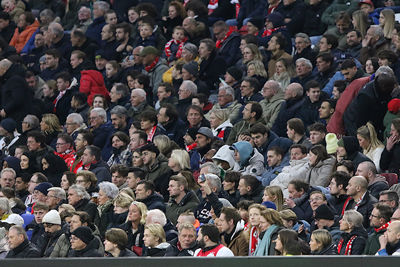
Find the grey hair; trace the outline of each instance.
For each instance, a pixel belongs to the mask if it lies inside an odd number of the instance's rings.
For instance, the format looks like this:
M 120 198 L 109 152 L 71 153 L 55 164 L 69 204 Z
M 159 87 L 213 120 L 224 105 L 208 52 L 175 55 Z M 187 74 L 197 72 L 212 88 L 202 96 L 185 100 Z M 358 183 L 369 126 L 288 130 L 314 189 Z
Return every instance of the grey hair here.
M 282 88 L 281 89 L 281 84 L 278 82 L 274 80 L 270 80 L 265 83 L 267 83 L 271 85 L 271 89 L 276 93 L 280 91 Z
M 102 182 L 98 185 L 100 190 L 101 190 L 106 194 L 108 198 L 113 199 L 118 195 L 119 191 L 118 187 L 114 184 L 110 182 L 105 181 L 103 182 Z
M 55 197 L 63 200 L 66 200 L 66 194 L 65 190 L 60 187 L 52 187 L 48 189 L 48 192 L 52 191 L 55 192 Z
M 58 37 L 60 37 L 64 35 L 64 30 L 60 23 L 55 22 L 51 22 L 48 27 L 48 29 Z
M 18 225 L 14 225 L 10 227 L 9 232 L 10 230 L 14 230 L 16 231 L 18 235 L 23 235 L 25 240 L 29 239 L 28 238 L 28 237 L 25 230 L 22 226 Z
M 75 184 L 70 187 L 69 188 L 69 189 L 74 190 L 79 197 L 81 197 L 81 199 L 90 199 L 90 195 L 89 194 L 85 189 L 84 187 L 76 184 Z
M 191 43 L 186 43 L 183 47 L 183 49 L 187 50 L 189 52 L 195 57 L 199 56 L 198 55 L 198 50 L 197 46 Z
M 143 89 L 137 88 L 135 89 L 133 89 L 131 93 L 131 94 L 135 93 L 144 99 L 146 98 L 146 93 Z
M 11 206 L 10 205 L 9 200 L 5 197 L 0 197 L 0 210 L 1 210 L 8 214 L 12 214 Z
M 161 210 L 157 209 L 154 209 L 147 212 L 147 220 L 149 220 L 149 223 L 154 224 L 159 224 L 162 226 L 166 226 L 164 225 L 168 222 L 167 221 L 165 214 Z
M 102 108 L 94 108 L 90 111 L 93 112 L 97 113 L 98 116 L 102 117 L 104 122 L 108 121 L 107 120 L 107 116 L 106 111 Z
M 38 128 L 40 124 L 39 119 L 34 115 L 29 114 L 25 116 L 24 121 L 26 121 L 29 125 L 31 129 Z
M 103 1 L 97 1 L 93 3 L 93 6 L 99 6 L 97 7 L 105 12 L 109 10 L 110 9 L 110 5 L 107 2 Z
M 347 210 L 346 212 L 345 210 L 343 217 L 346 217 L 346 221 L 354 226 L 352 227 L 354 228 L 361 227 L 363 224 L 363 215 L 357 211 L 353 210 Z
M 207 162 L 203 164 L 200 167 L 200 169 L 202 169 L 206 167 L 210 168 L 208 169 L 208 173 L 209 173 L 213 174 L 218 175 L 220 174 L 220 170 L 218 166 L 215 163 L 211 162 Z
M 129 92 L 129 88 L 125 84 L 121 83 L 114 83 L 113 87 L 115 87 L 116 92 L 122 96 L 120 97 L 125 97 L 127 96 Z
M 374 31 L 373 32 L 374 35 L 379 37 L 380 38 L 384 37 L 384 33 L 382 28 L 380 27 L 382 26 L 376 25 L 372 25 L 371 24 L 370 29 Z
M 0 62 L 0 68 L 3 68 L 7 70 L 11 67 L 12 63 L 10 60 L 6 59 L 2 59 Z
M 193 96 L 197 94 L 197 85 L 193 82 L 189 80 L 184 80 L 181 85 L 185 89 L 189 91 L 190 91 L 191 95 Z
M 300 58 L 298 59 L 297 59 L 295 63 L 297 64 L 298 63 L 303 63 L 307 65 L 308 67 L 312 69 L 313 66 L 312 65 L 311 61 L 305 58 Z
M 91 9 L 85 6 L 80 6 L 82 7 L 78 10 L 78 14 L 80 12 L 90 12 L 88 13 L 92 12 L 89 10 Z
M 52 21 L 54 20 L 56 16 L 54 12 L 50 9 L 45 9 L 41 11 L 39 15 L 39 17 L 47 17 L 51 18 L 51 22 Z
M 226 93 L 227 94 L 231 96 L 234 101 L 235 99 L 235 94 L 234 89 L 230 86 L 223 86 L 219 88 L 219 91 L 224 90 Z
M 204 175 L 206 179 L 210 184 L 211 189 L 216 188 L 216 193 L 219 193 L 221 189 L 221 179 L 215 174 L 209 173 Z
M 394 72 L 393 72 L 392 68 L 391 68 L 388 66 L 380 66 L 375 73 L 375 77 L 380 75 L 381 74 L 386 74 L 390 76 L 395 76 Z
M 119 117 L 123 117 L 123 116 L 127 117 L 128 115 L 127 109 L 125 107 L 118 105 L 114 107 L 110 112 L 111 115 L 113 115 L 113 114 L 118 116 Z
M 5 168 L 1 171 L 0 176 L 2 177 L 5 172 L 11 172 L 13 175 L 14 180 L 16 177 L 16 173 L 14 169 L 10 168 Z
M 83 117 L 78 113 L 72 113 L 68 115 L 67 118 L 68 119 L 70 119 L 75 123 L 79 125 L 82 125 L 84 122 Z
M 300 37 L 298 38 L 302 38 L 309 44 L 311 44 L 311 41 L 309 36 L 305 33 L 297 33 L 295 36 L 295 38 Z

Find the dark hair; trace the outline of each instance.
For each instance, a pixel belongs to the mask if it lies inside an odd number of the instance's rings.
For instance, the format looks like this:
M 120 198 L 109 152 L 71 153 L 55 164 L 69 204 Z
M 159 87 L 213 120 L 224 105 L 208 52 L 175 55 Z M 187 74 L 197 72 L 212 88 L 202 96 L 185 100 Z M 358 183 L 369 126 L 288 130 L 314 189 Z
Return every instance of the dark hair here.
M 55 80 L 60 79 L 64 80 L 62 81 L 67 81 L 71 83 L 72 77 L 68 72 L 64 71 L 62 72 L 60 72 L 56 74 L 55 79 Z
M 273 146 L 269 148 L 268 147 L 268 151 L 273 151 L 276 155 L 280 155 L 282 159 L 283 159 L 283 158 L 285 154 L 285 152 L 281 147 L 277 146 Z
M 324 123 L 317 122 L 313 124 L 308 127 L 309 132 L 314 131 L 315 131 L 319 132 L 324 133 L 326 134 L 327 132 L 326 125 L 322 124 Z
M 295 190 L 299 192 L 303 190 L 306 193 L 309 189 L 309 184 L 303 181 L 299 180 L 293 180 L 288 183 L 291 184 L 294 186 Z
M 145 141 L 143 142 L 147 142 L 147 135 L 144 131 L 140 130 L 138 130 L 132 133 L 133 134 L 138 134 L 139 139 Z
M 124 32 L 124 33 L 128 33 L 130 37 L 131 29 L 131 25 L 128 23 L 126 22 L 122 22 L 116 25 L 116 29 L 122 28 Z
M 299 148 L 300 149 L 302 154 L 307 154 L 308 152 L 308 150 L 306 146 L 301 144 L 294 144 L 289 148 L 289 152 L 290 151 L 295 148 Z
M 394 64 L 398 60 L 398 56 L 393 51 L 389 50 L 383 50 L 379 52 L 378 51 L 377 57 L 381 59 L 387 59 L 389 61 L 390 65 Z
M 331 179 L 335 179 L 336 183 L 337 186 L 342 185 L 343 185 L 343 189 L 345 190 L 351 177 L 350 176 L 350 175 L 345 172 L 340 171 L 336 171 L 331 175 Z
M 280 50 L 285 50 L 286 44 L 287 46 L 287 41 L 286 39 L 281 32 L 280 32 L 273 34 L 272 37 L 276 37 L 276 41 L 279 45 L 280 46 Z
M 347 59 L 343 61 L 340 68 L 341 70 L 345 70 L 347 69 L 356 67 L 356 64 L 354 60 L 352 59 Z
M 143 85 L 144 89 L 148 89 L 150 85 L 150 79 L 148 75 L 144 74 L 140 73 L 142 74 L 138 74 L 135 78 L 138 82 L 139 84 Z
M 251 88 L 253 88 L 253 92 L 255 93 L 259 91 L 261 87 L 260 84 L 260 83 L 256 78 L 252 77 L 246 77 L 242 80 L 245 82 L 248 82 L 249 83 Z
M 373 57 L 369 58 L 365 61 L 368 62 L 366 61 L 371 60 L 372 66 L 373 64 L 374 71 L 375 71 L 380 67 L 379 65 L 379 61 L 377 57 Z M 365 64 L 364 67 L 365 69 Z
M 340 93 L 343 93 L 346 88 L 347 84 L 346 80 L 338 80 L 334 82 L 334 87 L 338 87 L 337 88 Z
M 379 196 L 386 195 L 388 196 L 388 200 L 391 201 L 395 201 L 396 203 L 396 209 L 397 209 L 399 202 L 399 196 L 396 191 L 388 190 L 384 190 L 379 193 Z
M 204 224 L 200 226 L 200 230 L 203 236 L 208 236 L 208 237 L 211 241 L 215 243 L 219 243 L 220 241 L 220 234 L 218 229 L 217 226 L 216 226 L 212 224 Z
M 80 134 L 84 140 L 89 144 L 87 145 L 92 145 L 94 140 L 94 136 L 93 135 L 89 130 L 83 129 L 78 131 L 78 134 Z
M 84 211 L 75 211 L 77 212 L 73 212 L 73 216 L 74 215 L 78 216 L 82 224 L 87 223 L 89 225 L 91 223 L 91 219 L 88 213 Z
M 344 166 L 349 172 L 354 174 L 355 170 L 354 164 L 353 164 L 351 160 L 343 160 L 339 162 L 336 165 L 336 169 L 340 166 Z
M 258 120 L 262 117 L 263 111 L 263 110 L 261 106 L 258 102 L 251 101 L 246 104 L 251 104 L 251 111 L 250 111 L 251 113 L 254 112 L 256 113 L 255 118 L 257 120 Z
M 254 201 L 248 200 L 242 200 L 238 202 L 237 207 L 238 211 L 240 209 L 248 210 L 251 205 L 254 204 Z
M 111 166 L 110 171 L 111 174 L 116 173 L 116 172 L 123 177 L 127 177 L 129 172 L 129 168 L 126 166 L 122 164 L 115 164 Z
M 313 166 L 316 166 L 318 163 L 323 161 L 329 158 L 329 156 L 328 154 L 325 146 L 319 144 L 314 146 L 310 149 L 310 153 L 311 152 L 317 156 L 316 162 L 315 162 Z
M 123 250 L 125 249 L 128 242 L 128 237 L 125 231 L 119 228 L 112 228 L 108 230 L 107 230 L 105 234 L 105 239 L 112 243 L 116 244 L 118 248 L 118 249 Z
M 139 168 L 131 168 L 130 167 L 129 172 L 132 172 L 136 178 L 139 178 L 140 180 L 144 180 L 146 175 L 146 172 L 143 170 Z
M 114 137 L 118 137 L 124 144 L 125 149 L 130 142 L 130 139 L 128 135 L 124 132 L 120 131 L 118 131 L 113 134 L 112 135 L 110 140 L 112 144 L 112 140 Z
M 192 97 L 195 98 L 199 99 L 199 102 L 205 104 L 208 102 L 208 98 L 205 94 L 201 93 L 199 93 L 194 96 Z
M 49 49 L 47 50 L 46 50 L 45 54 L 48 55 L 55 57 L 53 58 L 57 58 L 59 59 L 61 57 L 60 52 L 56 49 Z
M 157 18 L 158 14 L 157 9 L 152 3 L 148 3 L 144 2 L 146 3 L 141 3 L 136 6 L 138 13 L 140 13 L 140 11 L 145 11 L 148 15 L 144 17 L 150 16 L 149 17 L 153 18 Z
M 261 123 L 257 123 L 251 126 L 249 132 L 250 130 L 250 134 L 255 134 L 259 133 L 263 135 L 267 133 L 268 134 L 269 134 L 269 130 L 265 124 Z
M 73 95 L 73 97 L 79 104 L 80 105 L 84 105 L 87 101 L 87 95 L 84 93 L 79 92 L 75 92 Z
M 25 16 L 25 18 L 26 22 L 30 25 L 34 23 L 35 21 L 35 16 L 31 13 L 33 12 L 26 11 L 23 13 Z
M 394 211 L 393 210 L 391 207 L 385 204 L 379 202 L 374 204 L 374 208 L 378 210 L 379 212 L 379 217 L 384 219 L 386 223 L 390 221 Z
M 200 17 L 203 17 L 208 15 L 208 11 L 207 7 L 202 1 L 196 0 L 191 0 L 186 4 L 185 9 L 187 10 L 191 10 L 197 15 Z
M 261 184 L 260 182 L 255 176 L 251 175 L 244 175 L 239 179 L 241 180 L 243 179 L 246 186 L 250 186 L 251 188 L 251 192 L 252 192 Z
M 291 243 L 297 243 L 298 241 L 298 235 L 296 231 L 289 229 L 283 229 L 278 232 L 282 247 L 283 252 L 289 253 L 287 249 L 288 245 Z
M 155 111 L 151 110 L 147 110 L 147 111 L 142 112 L 140 117 L 142 121 L 149 121 L 155 125 L 157 124 L 157 113 Z
M 155 190 L 155 187 L 153 183 L 149 181 L 142 180 L 138 182 L 137 185 L 143 184 L 144 186 L 145 191 L 146 191 L 150 190 L 151 192 L 151 194 L 153 194 Z
M 321 103 L 325 102 L 329 102 L 328 103 L 330 107 L 330 108 L 334 109 L 336 108 L 337 100 L 333 99 L 326 99 L 321 102 Z
M 129 93 L 129 89 L 127 85 L 122 83 L 117 83 L 112 86 L 114 86 L 117 93 L 121 95 L 121 97 L 126 97 Z
M 74 143 L 74 142 L 73 138 L 69 135 L 65 133 L 60 133 L 59 135 L 58 133 L 57 139 L 61 139 L 63 140 L 67 143 L 71 145 L 75 144 Z
M 320 83 L 315 80 L 312 80 L 308 81 L 305 85 L 306 91 L 308 91 L 312 88 L 321 88 Z
M 174 89 L 172 85 L 168 83 L 163 82 L 161 83 L 160 83 L 158 87 L 164 87 L 166 92 L 169 93 L 174 94 Z
M 88 149 L 89 153 L 93 156 L 94 156 L 96 161 L 99 161 L 101 158 L 101 149 L 99 147 L 92 145 L 90 145 L 85 148 L 86 149 Z
M 75 184 L 76 180 L 76 174 L 74 172 L 68 171 L 66 171 L 62 174 L 65 175 L 67 179 L 70 186 L 74 184 Z
M 258 40 L 256 36 L 250 34 L 246 34 L 246 35 L 241 36 L 241 40 L 245 40 L 246 44 L 253 44 L 258 45 Z
M 9 13 L 2 11 L 0 11 L 0 19 L 6 20 L 10 20 L 10 16 Z
M 236 171 L 230 170 L 228 170 L 225 174 L 224 181 L 229 182 L 233 182 L 235 190 L 237 190 L 238 185 L 241 175 L 241 173 Z
M 236 227 L 236 225 L 241 219 L 240 215 L 237 209 L 236 209 L 232 207 L 223 207 L 221 211 L 221 215 L 223 213 L 225 215 L 225 219 L 227 222 L 231 220 L 233 220 L 233 223 Z
M 335 49 L 338 45 L 338 39 L 335 35 L 329 34 L 325 34 L 321 37 L 324 38 L 327 40 L 327 44 L 331 45 L 331 50 Z
M 192 109 L 200 113 L 201 117 L 204 118 L 204 116 L 203 109 L 200 107 L 195 105 L 191 105 L 187 108 L 186 113 L 186 117 L 188 114 L 190 109 Z
M 329 62 L 331 66 L 333 64 L 334 58 L 331 54 L 332 53 L 325 53 L 327 52 L 318 54 L 317 58 L 321 58 L 324 62 Z
M 30 137 L 34 138 L 36 142 L 42 144 L 40 145 L 42 148 L 46 146 L 46 139 L 45 135 L 41 132 L 37 131 L 33 131 L 29 132 L 27 136 L 28 138 Z
M 73 30 L 71 34 L 80 39 L 84 39 L 86 38 L 85 34 L 81 29 L 77 28 L 78 29 Z
M 304 135 L 305 133 L 305 129 L 304 124 L 302 120 L 298 118 L 293 118 L 287 121 L 287 125 L 291 130 L 292 128 L 295 132 L 296 133 L 300 135 Z
M 161 108 L 165 108 L 165 115 L 173 122 L 178 120 L 179 116 L 178 112 L 175 106 L 169 103 L 161 105 Z

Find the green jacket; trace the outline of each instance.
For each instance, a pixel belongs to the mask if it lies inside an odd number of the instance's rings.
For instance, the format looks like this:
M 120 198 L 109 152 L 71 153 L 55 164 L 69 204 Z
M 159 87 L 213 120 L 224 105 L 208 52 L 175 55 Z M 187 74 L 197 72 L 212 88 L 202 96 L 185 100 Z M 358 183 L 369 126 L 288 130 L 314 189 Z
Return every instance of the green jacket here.
M 249 130 L 251 126 L 258 122 L 262 123 L 266 123 L 265 122 L 263 118 L 261 118 L 254 123 L 250 124 L 250 122 L 243 120 L 240 121 L 234 125 L 226 142 L 226 144 L 231 145 L 235 142 L 237 141 L 237 137 L 244 132 Z
M 363 253 L 365 255 L 375 255 L 376 253 L 380 248 L 379 237 L 385 233 L 386 229 L 383 229 L 378 232 L 374 231 L 374 233 L 369 236 Z
M 277 117 L 280 110 L 281 104 L 285 101 L 284 98 L 284 92 L 280 92 L 276 94 L 270 99 L 265 99 L 260 102 L 261 107 L 262 105 L 263 113 L 263 117 L 266 123 L 266 126 L 270 129 L 271 129 Z
M 166 210 L 166 215 L 169 220 L 175 225 L 180 214 L 187 211 L 192 211 L 193 213 L 195 209 L 199 204 L 200 203 L 196 195 L 196 194 L 191 191 L 189 191 L 178 204 L 174 199 L 170 198 L 169 202 L 167 203 Z
M 336 18 L 342 10 L 343 11 L 347 11 L 347 12 L 350 16 L 354 10 L 355 11 L 358 7 L 358 5 L 359 1 L 353 0 L 334 0 L 330 6 L 326 9 L 322 15 L 321 22 L 329 26 L 327 27 L 329 28 L 334 27 Z
M 155 160 L 154 164 L 150 166 L 145 166 L 145 170 L 147 174 L 145 178 L 146 181 L 150 181 L 154 183 L 156 191 L 160 193 L 164 196 L 165 200 L 165 196 L 168 196 L 168 192 L 167 190 L 169 182 L 169 179 L 172 174 L 172 171 L 168 165 L 168 159 L 160 153 Z

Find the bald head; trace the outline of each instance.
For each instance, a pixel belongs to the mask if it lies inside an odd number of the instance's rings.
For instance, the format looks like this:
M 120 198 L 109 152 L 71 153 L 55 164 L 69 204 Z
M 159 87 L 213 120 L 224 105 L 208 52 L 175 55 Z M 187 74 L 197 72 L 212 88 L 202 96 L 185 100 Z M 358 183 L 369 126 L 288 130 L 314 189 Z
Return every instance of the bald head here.
M 366 178 L 362 176 L 354 176 L 349 180 L 353 182 L 355 186 L 359 186 L 361 189 L 365 189 L 366 190 L 368 186 L 368 182 Z
M 270 98 L 274 95 L 278 93 L 281 89 L 280 83 L 274 80 L 270 80 L 266 82 L 263 87 L 263 91 L 262 92 L 264 97 L 269 99 Z
M 303 94 L 303 88 L 301 84 L 297 83 L 292 83 L 288 85 L 285 91 L 285 100 L 291 99 L 292 98 L 301 97 Z
M 365 177 L 368 181 L 370 183 L 374 180 L 377 173 L 377 171 L 376 167 L 374 163 L 369 161 L 365 161 L 365 162 L 360 163 L 357 168 L 356 173 L 357 176 L 361 176 Z

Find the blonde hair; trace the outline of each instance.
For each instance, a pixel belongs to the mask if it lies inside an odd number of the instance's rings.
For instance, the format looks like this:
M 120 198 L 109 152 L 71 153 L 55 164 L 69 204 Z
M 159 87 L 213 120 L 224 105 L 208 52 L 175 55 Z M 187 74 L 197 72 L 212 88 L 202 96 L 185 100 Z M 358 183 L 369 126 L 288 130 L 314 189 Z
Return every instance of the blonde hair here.
M 165 242 L 166 242 L 166 237 L 165 232 L 163 228 L 160 224 L 150 224 L 145 226 L 145 230 L 147 229 L 154 237 L 158 238 L 159 242 L 159 244 Z
M 54 114 L 47 113 L 42 116 L 42 120 L 49 128 L 48 133 L 59 132 L 63 131 L 60 123 L 58 117 Z
M 369 141 L 369 147 L 363 151 L 364 154 L 368 154 L 369 152 L 373 151 L 377 148 L 383 147 L 384 146 L 382 142 L 377 138 L 377 134 L 373 125 L 369 122 L 367 122 L 367 124 L 360 127 L 357 131 L 357 135 L 359 135 L 363 138 Z
M 277 211 L 281 211 L 283 209 L 283 205 L 284 201 L 282 189 L 278 186 L 267 186 L 265 189 L 265 193 L 270 196 L 276 196 L 276 198 L 273 202 L 275 203 Z
M 382 27 L 384 35 L 385 38 L 390 39 L 392 38 L 392 33 L 394 28 L 395 20 L 395 14 L 393 10 L 391 9 L 384 9 L 379 13 L 383 15 L 385 19 L 385 23 L 383 25 L 379 25 Z
M 141 216 L 140 223 L 140 224 L 144 225 L 146 221 L 147 211 L 148 211 L 147 207 L 144 203 L 136 201 L 133 201 L 130 205 L 130 206 L 135 205 L 140 211 Z M 128 216 L 126 220 L 127 222 L 128 220 Z
M 259 60 L 253 60 L 247 63 L 247 68 L 251 65 L 253 65 L 255 69 L 255 74 L 260 76 L 263 77 L 267 78 L 268 76 L 267 72 L 266 72 L 264 64 Z
M 84 177 L 85 181 L 85 182 L 89 182 L 92 184 L 90 185 L 95 185 L 97 182 L 97 178 L 95 174 L 93 172 L 85 170 L 84 170 L 77 172 L 76 177 L 80 176 Z
M 177 164 L 178 164 L 181 170 L 186 170 L 190 169 L 190 158 L 188 152 L 182 149 L 176 149 L 172 151 L 170 158 Z
M 367 30 L 369 26 L 368 19 L 368 15 L 367 15 L 361 10 L 357 10 L 353 12 L 352 15 L 353 20 L 355 20 L 357 25 L 356 24 L 355 30 L 358 30 L 360 33 L 362 38 L 364 38 L 366 34 Z
M 212 111 L 212 112 L 216 118 L 222 122 L 224 122 L 228 120 L 229 119 L 229 115 L 227 113 L 224 109 L 216 109 Z
M 268 208 L 265 210 L 261 211 L 261 216 L 265 218 L 268 223 L 272 225 L 283 226 L 283 222 L 279 212 L 273 209 Z
M 115 198 L 113 202 L 114 206 L 117 206 L 125 209 L 129 209 L 129 207 L 134 200 L 134 199 L 127 194 L 125 193 L 122 193 L 118 194 L 116 198 Z
M 247 48 L 252 52 L 253 56 L 253 60 L 257 60 L 262 61 L 263 58 L 261 54 L 260 50 L 259 50 L 257 45 L 250 43 L 245 46 L 245 48 Z
M 314 231 L 313 231 L 311 236 L 314 237 L 315 241 L 320 244 L 321 244 L 321 248 L 320 250 L 331 245 L 332 241 L 332 237 L 330 233 L 325 229 L 318 229 Z

